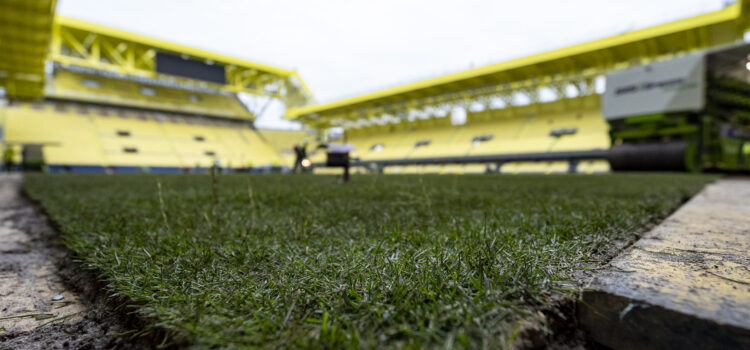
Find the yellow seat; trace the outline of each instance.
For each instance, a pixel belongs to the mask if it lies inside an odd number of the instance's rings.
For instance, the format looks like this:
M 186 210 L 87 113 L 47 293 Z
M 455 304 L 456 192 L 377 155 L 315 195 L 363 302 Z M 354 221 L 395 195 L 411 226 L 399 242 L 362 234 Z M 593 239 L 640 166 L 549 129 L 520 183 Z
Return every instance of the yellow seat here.
M 150 112 L 120 108 L 116 109 L 79 103 L 48 102 L 44 103 L 15 103 L 3 109 L 6 140 L 13 143 L 44 143 L 43 154 L 46 164 L 64 166 L 135 167 L 156 167 L 179 168 L 208 167 L 218 161 L 221 167 L 257 167 L 279 165 L 281 157 L 257 132 L 244 122 L 223 121 L 184 115 L 167 115 L 160 112 Z
M 59 69 L 54 71 L 54 77 L 45 89 L 45 96 L 59 99 L 121 106 L 125 106 L 173 112 L 251 120 L 253 116 L 235 96 L 227 94 L 199 92 L 146 84 L 128 80 L 111 78 L 69 71 Z
M 411 159 L 556 152 L 604 149 L 610 148 L 610 138 L 608 134 L 608 126 L 601 113 L 598 101 L 590 97 L 585 97 L 568 101 L 559 101 L 538 105 L 469 113 L 466 125 L 452 126 L 446 120 L 403 122 L 391 125 L 380 125 L 348 130 L 349 139 L 358 149 L 354 155 L 364 160 Z M 568 162 L 529 162 L 505 164 L 501 171 L 513 173 L 529 172 L 534 173 L 548 173 L 567 172 L 569 168 Z M 485 171 L 481 166 L 461 166 L 447 165 L 438 171 L 445 173 L 463 173 Z M 411 170 L 405 167 L 392 167 L 388 172 L 404 173 Z M 416 147 L 416 142 L 429 141 L 427 145 Z M 575 132 L 556 136 L 561 131 Z M 599 165 L 597 171 L 605 169 Z

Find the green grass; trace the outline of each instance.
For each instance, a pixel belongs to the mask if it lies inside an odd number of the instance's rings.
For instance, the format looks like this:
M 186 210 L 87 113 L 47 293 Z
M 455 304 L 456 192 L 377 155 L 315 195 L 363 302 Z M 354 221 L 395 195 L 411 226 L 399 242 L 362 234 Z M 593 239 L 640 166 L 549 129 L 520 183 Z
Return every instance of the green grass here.
M 672 174 L 622 174 L 589 176 L 354 176 L 352 183 L 341 185 L 333 177 L 224 175 L 214 187 L 210 175 L 27 175 L 25 186 L 31 197 L 39 201 L 62 230 L 65 244 L 102 277 L 116 294 L 128 298 L 140 314 L 171 335 L 170 341 L 202 348 L 225 347 L 372 347 L 395 346 L 418 347 L 500 347 L 513 340 L 516 323 L 550 304 L 553 292 L 576 289 L 572 274 L 582 269 L 600 266 L 613 241 L 631 239 L 648 225 L 664 217 L 715 177 Z

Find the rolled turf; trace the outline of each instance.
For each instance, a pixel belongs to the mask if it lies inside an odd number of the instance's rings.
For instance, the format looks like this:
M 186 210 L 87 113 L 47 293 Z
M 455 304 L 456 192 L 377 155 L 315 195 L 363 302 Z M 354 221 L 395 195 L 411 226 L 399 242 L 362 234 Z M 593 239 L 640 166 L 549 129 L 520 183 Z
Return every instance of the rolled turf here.
M 89 267 L 106 281 L 112 293 L 125 297 L 151 325 L 169 332 L 168 342 L 200 348 L 229 347 L 473 347 L 503 347 L 514 341 L 520 320 L 533 318 L 537 311 L 550 305 L 552 294 L 575 298 L 576 272 L 601 266 L 616 242 L 630 240 L 674 209 L 716 177 L 679 174 L 639 174 L 520 176 L 474 175 L 356 176 L 346 185 L 328 176 L 222 175 L 213 180 L 209 175 L 27 175 L 24 182 L 28 194 L 42 205 L 61 230 L 66 245 Z

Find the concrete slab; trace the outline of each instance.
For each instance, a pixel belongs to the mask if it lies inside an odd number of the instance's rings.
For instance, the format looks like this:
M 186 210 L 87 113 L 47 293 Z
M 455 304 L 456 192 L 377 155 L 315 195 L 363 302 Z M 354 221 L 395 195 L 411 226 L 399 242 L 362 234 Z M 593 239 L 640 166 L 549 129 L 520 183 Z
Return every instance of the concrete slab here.
M 578 313 L 580 325 L 593 341 L 615 349 L 636 349 L 663 348 L 684 349 L 709 349 L 750 348 L 750 179 L 723 179 L 707 187 L 667 219 L 644 236 L 629 249 L 615 259 L 595 277 L 583 295 Z

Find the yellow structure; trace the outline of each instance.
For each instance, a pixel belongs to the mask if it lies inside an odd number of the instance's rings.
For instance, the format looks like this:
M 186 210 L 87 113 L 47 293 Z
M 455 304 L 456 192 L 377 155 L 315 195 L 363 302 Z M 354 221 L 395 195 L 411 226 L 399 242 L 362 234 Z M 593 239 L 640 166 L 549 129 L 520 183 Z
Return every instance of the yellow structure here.
M 543 53 L 433 78 L 324 104 L 290 108 L 285 116 L 320 129 L 339 127 L 345 128 L 346 140 L 357 147 L 356 157 L 366 164 L 386 164 L 385 173 L 433 172 L 442 173 L 483 172 L 493 167 L 481 164 L 455 165 L 421 165 L 425 159 L 443 160 L 447 163 L 461 163 L 459 158 L 472 159 L 482 155 L 515 155 L 559 154 L 582 151 L 605 150 L 610 147 L 609 129 L 601 114 L 598 82 L 609 72 L 654 61 L 665 60 L 695 51 L 742 41 L 747 30 L 750 0 L 739 0 L 718 11 Z M 591 172 L 608 171 L 608 164 L 604 161 L 586 159 L 573 164 L 560 160 L 525 162 L 496 162 L 494 170 L 508 173 L 529 172 L 545 173 L 570 171 Z M 466 111 L 466 124 L 452 125 L 449 117 L 456 109 Z M 416 165 L 407 165 L 411 159 Z
M 288 166 L 293 159 L 291 147 L 306 140 L 314 147 L 317 141 L 304 132 L 257 131 L 252 127 L 256 114 L 238 99 L 241 93 L 284 100 L 288 117 L 320 131 L 333 127 L 344 128 L 344 140 L 358 147 L 355 156 L 364 162 L 357 172 L 391 161 L 387 173 L 475 173 L 489 170 L 511 173 L 528 172 L 607 171 L 607 164 L 588 158 L 575 161 L 543 157 L 532 162 L 522 159 L 493 162 L 468 161 L 440 164 L 420 162 L 410 165 L 409 160 L 460 158 L 475 160 L 500 155 L 551 154 L 605 150 L 610 146 L 607 124 L 602 120 L 597 81 L 608 72 L 742 40 L 747 29 L 750 0 L 739 0 L 715 12 L 552 51 L 425 80 L 325 104 L 309 105 L 311 91 L 294 71 L 193 48 L 55 14 L 56 0 L 0 0 L 0 88 L 0 144 L 14 148 L 16 155 L 38 153 L 50 169 L 137 171 L 141 169 L 165 171 L 218 165 L 235 168 Z M 466 122 L 454 126 L 449 116 L 458 109 L 466 112 Z M 323 152 L 312 153 L 313 162 L 324 162 Z
M 44 144 L 44 157 L 51 170 L 88 171 L 102 171 L 108 168 L 117 171 L 139 171 L 145 167 L 150 171 L 164 171 L 173 172 L 179 169 L 208 168 L 218 161 L 221 167 L 240 168 L 246 167 L 251 163 L 256 167 L 277 165 L 283 162 L 283 158 L 273 149 L 251 125 L 241 121 L 223 120 L 152 111 L 144 111 L 108 106 L 99 106 L 68 102 L 14 102 L 3 109 L 4 127 L 10 144 Z
M 145 36 L 58 15 L 55 19 L 52 29 L 52 40 L 50 48 L 50 59 L 64 69 L 68 67 L 84 68 L 112 73 L 120 77 L 130 77 L 145 82 L 169 82 L 171 86 L 178 86 L 185 89 L 215 90 L 230 93 L 242 92 L 279 98 L 290 106 L 299 106 L 305 104 L 311 96 L 309 90 L 296 72 L 284 69 L 164 41 Z M 210 66 L 224 67 L 224 82 L 200 80 L 161 73 L 158 64 L 158 56 L 163 54 L 179 55 L 182 59 L 202 62 Z
M 351 122 L 380 117 L 384 114 L 404 116 L 409 110 L 431 108 L 440 109 L 456 106 L 468 106 L 474 102 L 488 107 L 493 99 L 499 99 L 509 106 L 516 105 L 516 96 L 523 95 L 532 104 L 541 103 L 539 88 L 548 88 L 560 98 L 567 98 L 566 89 L 575 89 L 578 96 L 595 93 L 595 79 L 608 72 L 656 60 L 666 59 L 697 50 L 741 41 L 749 26 L 750 0 L 739 0 L 718 11 L 547 52 L 416 82 L 328 103 L 288 109 L 287 118 L 303 121 L 316 127 L 349 126 Z
M 296 72 L 185 46 L 54 14 L 55 1 L 0 0 L 0 82 L 7 100 L 0 99 L 0 145 L 13 148 L 18 163 L 22 154 L 32 154 L 34 150 L 41 150 L 41 161 L 51 170 L 90 172 L 115 171 L 141 171 L 172 172 L 216 165 L 228 168 L 264 168 L 288 165 L 291 160 L 252 127 L 256 115 L 240 101 L 238 94 L 243 93 L 279 99 L 289 106 L 303 105 L 311 98 L 310 92 Z M 292 139 L 299 134 L 290 132 Z
M 21 0 L 0 0 L 0 87 L 4 88 L 6 95 L 24 98 L 36 98 L 42 95 L 44 84 L 44 75 L 45 63 L 51 39 L 51 31 L 56 3 L 56 0 L 37 0 L 33 1 Z
M 593 95 L 543 104 L 469 113 L 467 123 L 459 126 L 451 125 L 449 117 L 427 119 L 401 123 L 349 129 L 348 139 L 358 150 L 352 155 L 364 162 L 398 159 L 426 159 L 433 158 L 532 153 L 583 151 L 595 149 L 604 150 L 610 147 L 610 139 L 607 133 L 608 127 L 601 114 L 598 97 Z M 487 166 L 479 164 L 457 166 L 417 165 L 386 168 L 386 173 L 469 173 L 486 172 Z M 547 173 L 568 172 L 568 162 L 531 162 L 521 163 L 513 162 L 502 164 L 501 172 L 515 173 L 526 172 Z M 608 170 L 606 162 L 583 162 L 578 170 L 584 172 L 599 172 Z M 550 131 L 576 129 L 575 134 L 563 135 L 552 135 Z
M 302 145 L 306 143 L 308 152 L 316 145 L 315 140 L 308 132 L 300 130 L 285 130 L 259 129 L 258 131 L 263 140 L 281 156 L 281 164 L 287 165 L 294 164 L 295 158 L 293 149 L 295 145 Z
M 103 77 L 97 75 L 73 72 L 60 69 L 54 71 L 52 78 L 45 88 L 45 96 L 48 98 L 122 106 L 154 110 L 161 110 L 206 116 L 253 120 L 254 116 L 238 99 L 234 93 L 211 93 L 187 90 L 140 83 L 136 81 Z

